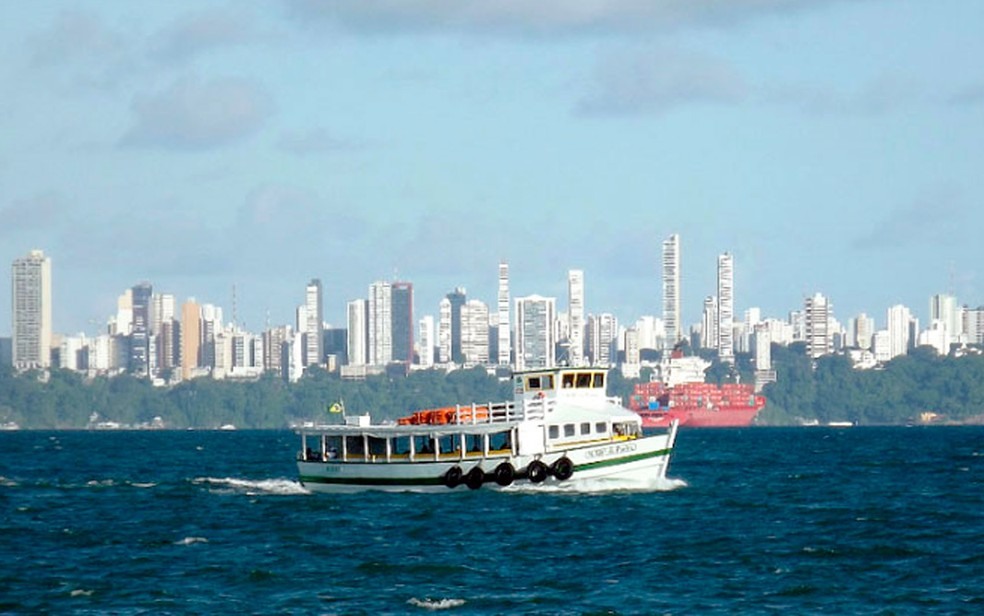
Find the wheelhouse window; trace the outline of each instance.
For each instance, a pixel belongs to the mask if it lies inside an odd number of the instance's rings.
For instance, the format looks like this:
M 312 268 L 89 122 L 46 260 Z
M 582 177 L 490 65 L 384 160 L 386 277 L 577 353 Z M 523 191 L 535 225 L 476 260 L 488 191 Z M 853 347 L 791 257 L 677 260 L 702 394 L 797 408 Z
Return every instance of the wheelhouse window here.
M 527 377 L 526 382 L 526 391 L 537 391 L 552 390 L 554 386 L 554 381 L 552 373 L 551 375 L 535 375 Z

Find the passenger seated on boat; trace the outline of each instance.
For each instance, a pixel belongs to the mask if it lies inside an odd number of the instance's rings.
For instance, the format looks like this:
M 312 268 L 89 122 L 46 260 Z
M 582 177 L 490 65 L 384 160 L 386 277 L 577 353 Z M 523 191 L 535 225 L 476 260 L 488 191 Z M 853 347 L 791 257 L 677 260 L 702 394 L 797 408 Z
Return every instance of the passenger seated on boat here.
M 337 449 L 333 447 L 329 449 L 328 448 L 326 455 L 327 455 L 327 459 L 333 459 L 337 458 Z
M 314 461 L 318 459 L 318 457 L 313 450 L 309 446 L 306 450 L 305 455 L 305 459 L 308 461 Z

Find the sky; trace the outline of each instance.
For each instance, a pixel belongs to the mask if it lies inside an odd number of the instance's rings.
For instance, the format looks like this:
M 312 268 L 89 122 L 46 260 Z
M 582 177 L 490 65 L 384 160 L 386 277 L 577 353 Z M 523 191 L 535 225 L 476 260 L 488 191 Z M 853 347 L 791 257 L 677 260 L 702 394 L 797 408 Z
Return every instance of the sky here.
M 930 295 L 947 292 L 973 307 L 984 303 L 982 231 L 984 211 L 984 3 L 974 0 L 498 0 L 355 0 L 0 1 L 0 263 L 40 248 L 52 259 L 55 331 L 99 333 L 125 289 L 146 280 L 159 292 L 219 305 L 252 331 L 292 322 L 309 279 L 322 280 L 326 322 L 344 327 L 345 305 L 378 280 L 413 281 L 416 315 L 437 314 L 439 299 L 456 287 L 495 307 L 498 262 L 509 262 L 512 296 L 552 295 L 566 311 L 568 269 L 584 270 L 587 313 L 613 312 L 624 325 L 644 315 L 662 316 L 661 243 L 669 234 L 680 233 L 683 319 L 698 323 L 704 297 L 715 294 L 717 255 L 734 255 L 736 316 L 753 306 L 782 319 L 816 291 L 827 295 L 842 323 L 864 311 L 884 327 L 886 308 L 901 302 L 926 319 Z M 10 283 L 0 285 L 0 336 L 10 334 Z

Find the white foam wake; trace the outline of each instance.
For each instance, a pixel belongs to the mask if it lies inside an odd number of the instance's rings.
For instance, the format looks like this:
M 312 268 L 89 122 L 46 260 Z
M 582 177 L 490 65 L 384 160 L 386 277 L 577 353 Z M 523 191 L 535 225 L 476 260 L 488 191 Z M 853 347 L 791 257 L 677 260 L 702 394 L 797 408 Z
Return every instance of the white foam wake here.
M 175 545 L 191 545 L 197 543 L 208 543 L 207 539 L 203 537 L 189 536 L 175 542 Z
M 438 600 L 410 598 L 406 603 L 431 611 L 443 610 L 461 606 L 465 604 L 464 599 L 451 599 L 447 598 Z
M 665 478 L 653 478 L 602 477 L 598 478 L 579 479 L 563 482 L 552 482 L 537 484 L 526 482 L 518 482 L 503 490 L 508 491 L 525 492 L 574 493 L 601 494 L 616 492 L 664 492 L 676 490 L 687 486 L 687 482 L 681 479 Z
M 222 478 L 203 477 L 194 479 L 193 483 L 212 487 L 218 490 L 243 493 L 251 495 L 260 494 L 283 495 L 291 495 L 308 494 L 309 492 L 296 481 L 288 479 L 272 479 L 252 480 L 228 477 Z

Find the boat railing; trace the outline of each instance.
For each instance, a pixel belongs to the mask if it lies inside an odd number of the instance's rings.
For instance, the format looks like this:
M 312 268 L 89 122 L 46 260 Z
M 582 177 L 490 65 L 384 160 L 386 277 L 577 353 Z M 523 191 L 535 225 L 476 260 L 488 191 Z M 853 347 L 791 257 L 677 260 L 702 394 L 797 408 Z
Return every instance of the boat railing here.
M 463 424 L 489 424 L 544 419 L 546 408 L 555 401 L 542 399 L 527 399 L 518 404 L 513 401 L 482 404 L 460 405 L 456 406 L 450 423 Z

